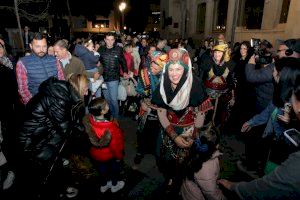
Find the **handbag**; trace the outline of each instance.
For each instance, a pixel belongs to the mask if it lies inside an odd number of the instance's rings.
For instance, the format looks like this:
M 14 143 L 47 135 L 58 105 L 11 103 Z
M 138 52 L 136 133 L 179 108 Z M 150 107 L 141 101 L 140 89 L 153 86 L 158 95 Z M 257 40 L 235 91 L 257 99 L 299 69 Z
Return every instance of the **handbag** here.
M 119 82 L 118 89 L 118 100 L 123 101 L 125 101 L 127 98 L 127 92 L 123 84 L 121 83 L 123 82 Z
M 134 78 L 130 78 L 128 79 L 121 79 L 121 82 L 123 86 L 124 86 L 126 90 L 127 96 L 136 96 L 137 94 L 135 86 L 136 88 L 136 80 Z

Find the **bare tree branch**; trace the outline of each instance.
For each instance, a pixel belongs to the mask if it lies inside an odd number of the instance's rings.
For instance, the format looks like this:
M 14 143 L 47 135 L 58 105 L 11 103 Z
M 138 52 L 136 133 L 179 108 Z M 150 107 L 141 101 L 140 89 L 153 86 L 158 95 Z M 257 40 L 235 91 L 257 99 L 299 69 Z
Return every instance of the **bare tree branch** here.
M 50 5 L 51 0 L 15 0 L 15 6 L 17 6 L 20 17 L 22 18 L 22 17 L 27 19 L 30 21 L 36 22 L 38 21 L 45 20 L 48 16 L 48 12 Z M 37 3 L 44 3 L 46 4 L 44 10 L 39 13 L 29 13 L 29 12 L 25 10 L 24 6 L 23 5 L 21 9 L 20 6 L 22 4 L 34 4 Z M 9 6 L 0 6 L 0 10 L 7 10 L 15 13 L 15 7 Z

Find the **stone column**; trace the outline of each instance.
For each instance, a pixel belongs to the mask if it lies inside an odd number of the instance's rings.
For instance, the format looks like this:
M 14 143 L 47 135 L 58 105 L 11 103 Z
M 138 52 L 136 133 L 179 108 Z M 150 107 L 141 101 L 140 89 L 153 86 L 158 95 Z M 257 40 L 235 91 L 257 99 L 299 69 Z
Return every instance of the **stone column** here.
M 282 0 L 265 0 L 264 5 L 263 15 L 262 20 L 261 29 L 272 29 L 278 24 L 279 20 L 278 15 L 279 17 L 281 13 L 280 13 L 282 5 Z M 290 7 L 291 9 L 291 6 Z
M 235 30 L 233 30 L 233 25 L 237 22 L 233 21 L 236 20 L 237 16 L 236 15 L 234 19 L 235 7 L 236 5 L 237 7 L 236 2 L 237 4 L 238 0 L 228 0 L 227 18 L 226 21 L 226 33 L 225 35 L 226 41 L 231 41 L 231 37 L 233 33 L 234 35 Z
M 197 0 L 189 0 L 187 3 L 189 4 L 187 5 L 189 9 L 188 16 L 188 27 L 187 31 L 189 36 L 191 36 L 191 35 L 196 33 L 197 17 L 198 2 L 195 1 Z
M 298 0 L 291 0 L 289 8 L 288 16 L 286 25 L 285 32 L 286 38 L 284 39 L 295 38 L 300 38 L 300 30 L 299 21 L 300 5 L 300 1 Z
M 206 37 L 212 33 L 212 28 L 213 18 L 214 2 L 213 0 L 207 0 L 206 6 L 205 23 L 205 28 L 204 32 L 205 36 Z

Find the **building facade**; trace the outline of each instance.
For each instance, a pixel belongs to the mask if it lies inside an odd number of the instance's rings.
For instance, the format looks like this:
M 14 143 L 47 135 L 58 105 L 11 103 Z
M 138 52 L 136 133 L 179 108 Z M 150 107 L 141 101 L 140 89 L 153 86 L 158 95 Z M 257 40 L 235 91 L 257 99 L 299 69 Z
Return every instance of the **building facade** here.
M 226 36 L 227 41 L 239 42 L 253 38 L 266 39 L 275 45 L 278 39 L 300 38 L 300 26 L 297 25 L 300 17 L 300 0 L 161 0 L 161 36 L 166 38 L 185 37 L 191 37 L 199 40 L 222 33 Z

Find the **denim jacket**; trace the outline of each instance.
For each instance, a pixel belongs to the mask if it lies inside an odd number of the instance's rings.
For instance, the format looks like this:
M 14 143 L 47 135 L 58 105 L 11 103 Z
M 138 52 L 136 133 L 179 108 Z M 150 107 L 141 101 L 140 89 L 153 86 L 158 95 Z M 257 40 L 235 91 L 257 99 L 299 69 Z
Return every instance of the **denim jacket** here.
M 266 108 L 259 114 L 256 115 L 248 121 L 248 123 L 251 127 L 256 126 L 262 125 L 263 124 L 267 124 L 265 128 L 264 132 L 262 136 L 263 138 L 273 135 L 274 132 L 277 139 L 278 138 L 283 134 L 283 133 L 285 129 L 282 122 L 276 117 L 279 115 L 283 115 L 284 113 L 281 108 L 276 107 L 271 101 Z

